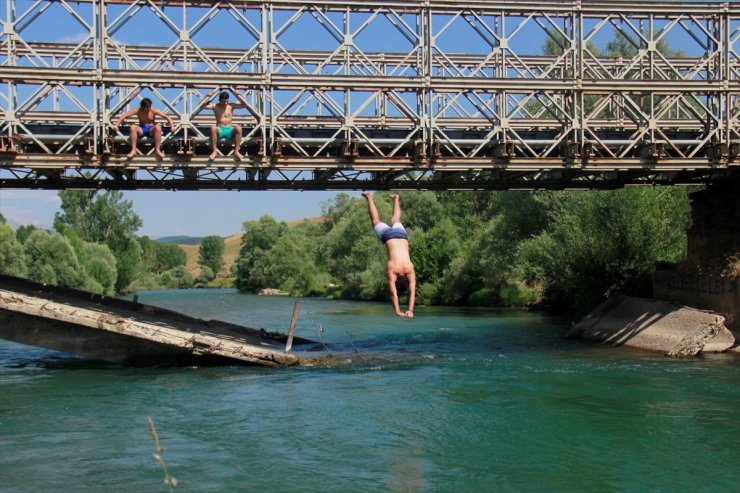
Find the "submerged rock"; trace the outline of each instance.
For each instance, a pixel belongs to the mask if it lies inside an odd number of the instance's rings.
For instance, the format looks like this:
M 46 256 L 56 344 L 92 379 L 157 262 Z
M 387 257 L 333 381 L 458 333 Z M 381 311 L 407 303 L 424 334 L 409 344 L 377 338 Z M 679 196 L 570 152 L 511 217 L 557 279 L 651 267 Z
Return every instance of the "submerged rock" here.
M 694 356 L 701 352 L 723 352 L 733 347 L 736 341 L 732 333 L 726 326 L 725 317 L 717 313 L 690 308 L 671 302 L 642 298 L 619 296 L 606 301 L 600 305 L 573 327 L 568 336 L 617 346 L 622 345 L 643 349 L 662 352 L 669 356 L 679 357 Z

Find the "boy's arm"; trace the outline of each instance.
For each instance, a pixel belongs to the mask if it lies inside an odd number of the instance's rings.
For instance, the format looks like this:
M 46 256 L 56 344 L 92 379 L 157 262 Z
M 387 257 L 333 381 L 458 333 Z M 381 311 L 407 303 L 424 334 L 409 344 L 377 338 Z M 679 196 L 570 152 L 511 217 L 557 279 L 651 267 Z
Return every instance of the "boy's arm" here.
M 209 103 L 205 103 L 206 101 L 210 101 L 215 95 L 217 92 L 217 90 L 212 90 L 204 96 L 199 104 L 197 105 L 201 107 L 201 108 L 213 110 L 215 103 L 211 102 Z
M 246 94 L 241 94 L 235 93 L 237 97 L 237 100 L 241 102 L 232 104 L 233 109 L 245 109 L 249 106 L 245 103 L 240 101 L 246 101 L 247 97 Z
M 405 317 L 407 315 L 400 310 L 400 306 L 399 301 L 397 290 L 395 283 L 396 279 L 396 275 L 391 272 L 388 272 L 388 279 L 392 302 L 395 314 L 399 316 Z
M 415 273 L 411 272 L 408 276 L 409 286 L 409 300 L 408 309 L 405 315 L 410 318 L 413 318 L 414 314 L 413 315 L 414 310 L 415 300 L 416 282 Z
M 173 131 L 175 126 L 173 121 L 171 117 L 167 114 L 166 114 L 159 110 L 155 109 L 153 109 L 154 114 L 163 118 L 166 119 L 170 127 L 170 130 Z
M 135 110 L 130 110 L 120 115 L 116 122 L 113 126 L 113 130 L 118 131 L 118 128 L 123 121 L 128 118 L 136 114 L 138 110 L 134 109 Z

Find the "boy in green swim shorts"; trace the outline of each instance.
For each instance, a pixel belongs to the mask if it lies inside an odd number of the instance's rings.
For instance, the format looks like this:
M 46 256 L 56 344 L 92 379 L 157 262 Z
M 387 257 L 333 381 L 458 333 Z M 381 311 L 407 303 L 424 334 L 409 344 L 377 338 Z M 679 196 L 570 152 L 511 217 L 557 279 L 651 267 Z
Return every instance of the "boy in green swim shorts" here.
M 247 107 L 243 104 L 233 104 L 229 103 L 229 96 L 228 92 L 224 91 L 219 94 L 219 102 L 207 105 L 206 108 L 213 110 L 216 118 L 216 125 L 211 126 L 211 153 L 208 160 L 214 160 L 218 154 L 218 149 L 217 145 L 219 139 L 233 140 L 234 144 L 234 157 L 240 160 L 243 156 L 239 151 L 239 147 L 242 137 L 242 131 L 241 127 L 232 125 L 233 119 L 233 110 Z

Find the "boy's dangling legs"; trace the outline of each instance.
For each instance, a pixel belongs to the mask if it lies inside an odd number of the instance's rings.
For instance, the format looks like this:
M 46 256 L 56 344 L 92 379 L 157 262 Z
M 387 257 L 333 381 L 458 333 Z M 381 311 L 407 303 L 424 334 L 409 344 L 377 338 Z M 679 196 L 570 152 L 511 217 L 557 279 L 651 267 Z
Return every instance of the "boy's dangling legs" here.
M 391 196 L 393 203 L 393 213 L 391 219 L 391 225 L 401 222 L 401 217 L 400 200 L 399 195 L 395 194 Z
M 377 209 L 374 202 L 372 192 L 363 192 L 362 195 L 367 201 L 368 209 L 371 221 L 374 228 L 380 221 Z

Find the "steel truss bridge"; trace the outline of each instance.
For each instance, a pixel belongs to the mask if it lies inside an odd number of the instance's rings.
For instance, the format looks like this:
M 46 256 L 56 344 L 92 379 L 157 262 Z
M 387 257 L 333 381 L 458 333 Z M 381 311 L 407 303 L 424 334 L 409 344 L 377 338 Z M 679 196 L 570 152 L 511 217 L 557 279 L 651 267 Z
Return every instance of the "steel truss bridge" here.
M 383 0 L 272 0 L 250 1 L 147 0 L 5 0 L 0 49 L 0 188 L 208 189 L 499 189 L 610 188 L 633 184 L 705 183 L 740 177 L 740 4 L 729 2 L 706 3 L 613 1 Z M 145 154 L 129 160 L 126 134 L 111 131 L 120 112 L 136 107 L 143 96 L 172 116 L 177 126 L 164 138 L 165 159 L 157 160 L 150 145 L 141 147 Z M 208 129 L 214 122 L 208 94 L 225 89 L 247 108 L 236 112 L 235 124 L 244 127 L 241 162 L 234 159 L 226 142 L 216 160 L 209 161 Z M 614 39 L 629 47 L 617 56 L 603 55 L 606 39 Z M 664 49 L 678 42 L 683 52 Z M 542 54 L 545 41 L 553 48 Z

